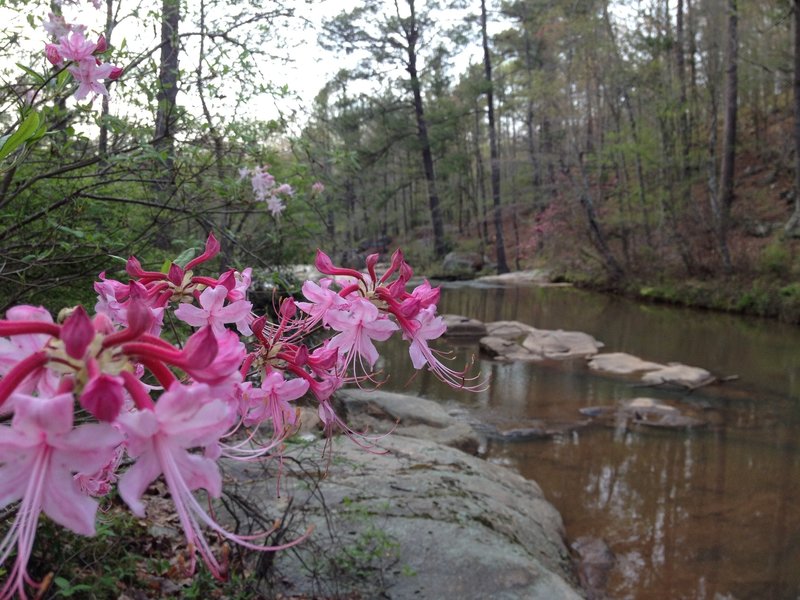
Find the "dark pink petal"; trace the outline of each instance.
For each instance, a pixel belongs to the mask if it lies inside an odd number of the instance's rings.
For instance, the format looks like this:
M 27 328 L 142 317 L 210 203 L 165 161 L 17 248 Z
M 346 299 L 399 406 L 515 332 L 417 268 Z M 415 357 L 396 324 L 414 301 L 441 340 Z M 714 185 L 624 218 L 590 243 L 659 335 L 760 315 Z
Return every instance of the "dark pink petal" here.
M 116 419 L 124 404 L 123 383 L 120 378 L 103 373 L 89 381 L 80 397 L 80 404 L 91 414 L 101 421 L 111 422 Z
M 208 261 L 219 253 L 221 246 L 212 233 L 210 233 L 206 242 L 205 251 L 199 256 L 193 259 L 187 263 L 185 270 L 190 270 L 198 264 Z

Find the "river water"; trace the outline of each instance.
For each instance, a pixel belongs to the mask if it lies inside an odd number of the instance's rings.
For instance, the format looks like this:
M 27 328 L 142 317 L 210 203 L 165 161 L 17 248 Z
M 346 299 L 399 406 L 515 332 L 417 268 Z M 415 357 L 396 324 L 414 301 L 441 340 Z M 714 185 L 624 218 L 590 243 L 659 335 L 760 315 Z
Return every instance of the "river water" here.
M 707 429 L 670 431 L 593 425 L 545 439 L 516 442 L 489 440 L 485 457 L 537 481 L 564 518 L 568 540 L 586 536 L 604 539 L 617 558 L 606 587 L 608 597 L 616 599 L 776 599 L 800 597 L 800 328 L 771 322 L 709 312 L 650 305 L 564 287 L 499 286 L 473 284 L 444 286 L 439 312 L 459 314 L 487 321 L 518 320 L 538 328 L 585 331 L 605 343 L 604 351 L 624 351 L 654 362 L 677 362 L 705 368 L 720 377 L 738 375 L 738 380 L 689 392 L 636 386 L 633 380 L 601 376 L 588 371 L 585 360 L 503 364 L 478 358 L 475 366 L 492 379 L 488 391 L 478 393 L 455 392 L 424 373 L 414 374 L 400 345 L 389 346 L 383 368 L 392 375 L 386 387 L 434 399 L 473 420 L 525 425 L 535 419 L 559 426 L 584 420 L 578 409 L 589 406 L 614 405 L 641 396 L 660 399 L 709 421 Z M 456 364 L 479 351 L 476 343 L 456 347 Z

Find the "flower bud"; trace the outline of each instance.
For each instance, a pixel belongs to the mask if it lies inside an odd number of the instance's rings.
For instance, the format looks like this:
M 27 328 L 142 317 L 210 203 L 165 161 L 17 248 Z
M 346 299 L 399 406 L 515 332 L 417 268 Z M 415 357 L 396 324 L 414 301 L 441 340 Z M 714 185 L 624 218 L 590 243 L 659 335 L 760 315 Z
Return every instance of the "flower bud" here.
M 108 50 L 108 46 L 105 38 L 103 34 L 100 34 L 94 52 L 95 54 L 99 54 L 103 53 Z
M 62 58 L 59 51 L 57 45 L 48 43 L 45 47 L 45 54 L 46 58 L 51 64 L 56 65 L 60 64 L 62 62 Z
M 110 73 L 108 78 L 112 80 L 117 80 L 123 73 L 123 68 L 118 66 L 114 66 Z

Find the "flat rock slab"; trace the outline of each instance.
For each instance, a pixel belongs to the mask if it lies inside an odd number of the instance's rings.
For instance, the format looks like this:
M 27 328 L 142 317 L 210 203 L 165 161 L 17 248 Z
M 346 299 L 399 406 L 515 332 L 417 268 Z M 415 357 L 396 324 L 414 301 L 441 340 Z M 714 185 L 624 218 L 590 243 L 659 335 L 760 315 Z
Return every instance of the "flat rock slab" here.
M 281 480 L 281 498 L 276 498 L 275 478 L 266 478 L 257 466 L 244 463 L 226 463 L 227 478 L 238 484 L 239 506 L 246 504 L 269 519 L 282 514 L 291 500 L 291 508 L 283 520 L 288 529 L 281 541 L 296 539 L 310 524 L 315 527 L 309 538 L 291 550 L 276 553 L 264 588 L 276 596 L 449 599 L 580 600 L 568 552 L 563 540 L 563 524 L 557 511 L 544 499 L 540 487 L 512 471 L 432 442 L 392 434 L 380 442 L 384 453 L 365 452 L 347 439 L 336 438 L 332 444 L 333 460 L 326 458 L 324 441 L 301 447 L 290 445 Z M 310 482 L 305 474 L 323 472 L 328 464 L 325 479 Z M 242 525 L 248 520 L 237 514 Z
M 677 363 L 670 363 L 670 364 L 649 372 L 642 376 L 642 381 L 647 384 L 652 385 L 670 384 L 690 388 L 695 388 L 711 383 L 716 380 L 710 373 L 704 369 L 685 365 Z
M 353 430 L 373 432 L 377 434 L 387 433 L 391 431 L 414 438 L 431 440 L 447 446 L 453 447 L 474 455 L 479 452 L 480 438 L 469 424 L 452 416 L 437 402 L 409 395 L 373 390 L 346 389 L 337 392 L 336 401 L 344 419 Z
M 498 322 L 498 326 L 489 328 L 502 335 L 489 335 L 480 339 L 481 350 L 490 357 L 498 360 L 513 361 L 535 361 L 547 359 L 566 359 L 589 356 L 597 353 L 599 349 L 603 344 L 588 334 L 581 332 L 557 330 L 543 330 L 531 328 L 524 330 L 513 322 Z M 522 334 L 526 335 L 520 344 L 515 340 Z
M 506 285 L 531 284 L 548 285 L 552 285 L 550 281 L 550 271 L 543 269 L 535 269 L 531 270 L 511 272 L 497 275 L 489 275 L 480 277 L 475 280 L 490 283 L 500 283 Z M 569 284 L 555 284 L 558 285 L 571 285 Z
M 635 374 L 644 372 L 640 380 L 647 385 L 674 385 L 692 389 L 706 385 L 716 381 L 715 377 L 707 370 L 678 363 L 663 364 L 646 361 L 624 352 L 597 354 L 587 362 L 590 369 L 607 373 L 623 375 Z
M 487 335 L 486 325 L 481 321 L 460 315 L 446 314 L 442 316 L 447 328 L 445 335 L 446 337 L 469 338 L 473 338 L 477 339 L 483 336 Z
M 646 361 L 627 353 L 619 352 L 609 353 L 597 354 L 590 359 L 588 363 L 589 368 L 595 370 L 609 373 L 626 375 L 646 371 L 650 371 L 660 369 L 664 367 L 662 364 Z
M 486 327 L 488 336 L 513 340 L 517 340 L 522 338 L 535 331 L 534 327 L 518 321 L 498 321 L 494 322 L 486 323 Z
M 557 330 L 542 330 L 536 329 L 528 335 L 522 343 L 523 347 L 532 353 L 548 358 L 563 359 L 595 355 L 604 344 L 588 334 L 581 332 Z
M 511 356 L 527 356 L 531 354 L 518 343 L 512 340 L 502 337 L 486 336 L 480 338 L 480 348 L 482 352 L 491 358 L 499 360 L 512 360 Z M 538 357 L 530 355 L 531 360 Z

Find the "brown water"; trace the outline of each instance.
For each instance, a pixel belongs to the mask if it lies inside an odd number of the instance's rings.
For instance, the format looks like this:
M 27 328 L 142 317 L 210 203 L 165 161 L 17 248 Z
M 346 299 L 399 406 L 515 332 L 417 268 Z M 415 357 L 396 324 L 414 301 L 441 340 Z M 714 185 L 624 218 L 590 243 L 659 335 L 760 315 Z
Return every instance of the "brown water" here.
M 658 599 L 800 598 L 800 329 L 771 322 L 706 312 L 647 305 L 566 288 L 452 286 L 444 289 L 440 312 L 462 314 L 486 321 L 516 319 L 541 328 L 587 331 L 606 344 L 605 351 L 623 351 L 658 362 L 676 361 L 705 368 L 719 376 L 738 374 L 739 381 L 687 392 L 635 387 L 630 382 L 590 374 L 583 360 L 537 364 L 502 364 L 480 359 L 480 369 L 491 376 L 491 388 L 480 394 L 456 393 L 423 373 L 407 383 L 413 373 L 399 346 L 389 347 L 385 367 L 393 374 L 388 386 L 442 401 L 447 406 L 465 411 L 473 418 L 525 423 L 528 419 L 543 419 L 549 423 L 579 421 L 581 406 L 613 405 L 640 395 L 659 398 L 709 419 L 713 425 L 705 430 L 658 431 L 594 426 L 545 440 L 509 443 L 489 441 L 487 459 L 508 466 L 539 482 L 547 497 L 562 512 L 569 540 L 588 535 L 605 539 L 616 556 L 607 591 L 609 598 Z M 477 345 L 457 348 L 458 360 L 477 352 Z

